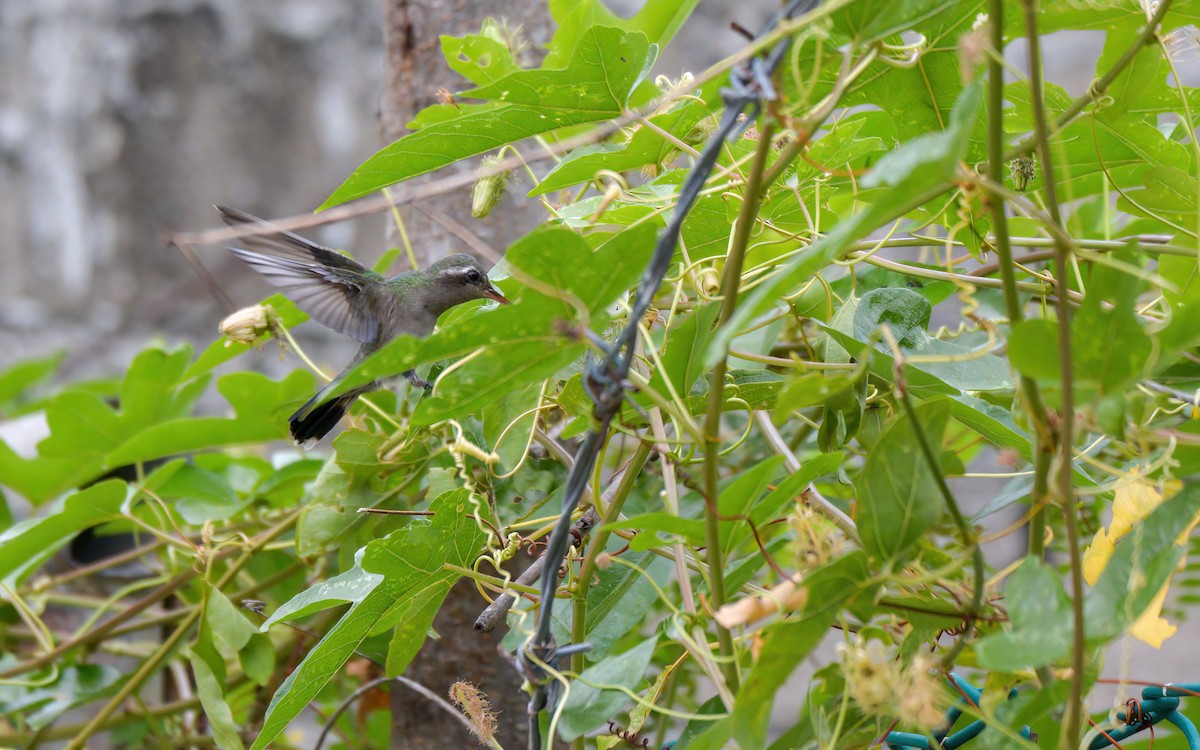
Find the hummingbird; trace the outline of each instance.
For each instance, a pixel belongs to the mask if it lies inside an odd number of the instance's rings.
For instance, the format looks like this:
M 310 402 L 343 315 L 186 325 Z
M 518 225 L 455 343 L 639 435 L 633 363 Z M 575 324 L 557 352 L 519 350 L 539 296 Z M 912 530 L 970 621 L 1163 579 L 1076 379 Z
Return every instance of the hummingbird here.
M 233 247 L 229 249 L 318 323 L 361 342 L 349 370 L 400 333 L 423 338 L 431 334 L 440 315 L 453 307 L 472 300 L 487 299 L 509 305 L 509 300 L 493 285 L 477 259 L 466 253 L 449 255 L 424 268 L 386 277 L 335 251 L 281 229 L 240 210 L 217 206 L 222 219 L 233 228 L 249 226 L 271 229 L 271 233 L 242 237 L 245 248 Z M 289 417 L 290 433 L 296 444 L 310 448 L 331 430 L 360 395 L 383 386 L 377 381 L 325 400 L 346 370 Z M 411 370 L 402 373 L 413 385 L 429 390 L 432 386 Z

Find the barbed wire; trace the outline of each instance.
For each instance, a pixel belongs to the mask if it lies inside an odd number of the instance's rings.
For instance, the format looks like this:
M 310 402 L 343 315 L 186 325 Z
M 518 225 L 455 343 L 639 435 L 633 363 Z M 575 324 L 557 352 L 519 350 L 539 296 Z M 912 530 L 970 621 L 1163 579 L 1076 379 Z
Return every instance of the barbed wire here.
M 720 92 L 725 108 L 721 122 L 698 157 L 681 188 L 673 216 L 656 243 L 654 253 L 639 283 L 627 324 L 611 344 L 589 330 L 590 337 L 605 355 L 597 361 L 589 360 L 584 372 L 584 386 L 594 403 L 594 427 L 587 434 L 577 452 L 565 488 L 561 512 L 545 551 L 547 570 L 556 570 L 564 561 L 572 524 L 572 515 L 587 486 L 611 425 L 631 387 L 627 378 L 633 359 L 639 324 L 648 311 L 669 268 L 683 223 L 716 165 L 724 143 L 744 132 L 755 120 L 765 103 L 777 99 L 772 75 L 786 53 L 791 40 L 783 38 L 765 54 L 742 61 L 731 70 L 729 85 Z M 534 686 L 528 709 L 530 750 L 542 750 L 539 714 L 554 702 L 556 684 L 547 668 L 557 664 L 560 657 L 590 649 L 587 643 L 558 646 L 552 632 L 552 615 L 558 576 L 544 575 L 541 580 L 540 606 L 534 634 L 518 649 L 513 662 L 520 675 Z M 815 7 L 819 0 L 792 0 L 765 23 L 756 40 L 768 35 L 781 23 Z

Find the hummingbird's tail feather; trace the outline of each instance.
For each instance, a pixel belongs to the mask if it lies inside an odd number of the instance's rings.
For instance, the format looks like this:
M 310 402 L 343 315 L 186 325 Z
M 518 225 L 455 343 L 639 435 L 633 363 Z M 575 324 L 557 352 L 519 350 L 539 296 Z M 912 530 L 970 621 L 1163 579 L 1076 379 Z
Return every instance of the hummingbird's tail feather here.
M 305 449 L 311 448 L 335 426 L 362 392 L 354 390 L 323 403 L 318 403 L 325 391 L 320 391 L 294 413 L 289 419 L 290 432 L 296 444 Z

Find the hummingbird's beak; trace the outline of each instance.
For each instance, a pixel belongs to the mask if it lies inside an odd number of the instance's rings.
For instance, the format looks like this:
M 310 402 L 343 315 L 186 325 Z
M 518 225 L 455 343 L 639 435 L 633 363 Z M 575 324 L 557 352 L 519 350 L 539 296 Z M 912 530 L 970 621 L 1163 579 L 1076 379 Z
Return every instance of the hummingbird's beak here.
M 485 298 L 493 300 L 506 305 L 511 303 L 494 285 L 489 283 L 488 287 L 481 292 Z

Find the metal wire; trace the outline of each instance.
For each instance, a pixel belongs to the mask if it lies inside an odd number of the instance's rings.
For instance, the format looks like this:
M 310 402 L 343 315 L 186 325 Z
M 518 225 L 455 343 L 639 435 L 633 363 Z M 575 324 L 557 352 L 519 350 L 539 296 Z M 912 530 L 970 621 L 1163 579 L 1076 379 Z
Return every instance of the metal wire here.
M 790 39 L 777 42 L 766 55 L 751 58 L 731 69 L 729 86 L 720 92 L 726 108 L 720 125 L 698 157 L 681 188 L 672 219 L 658 239 L 654 252 L 638 286 L 628 323 L 612 343 L 602 343 L 605 354 L 599 361 L 589 361 L 584 372 L 584 386 L 594 403 L 595 427 L 587 434 L 578 451 L 565 488 L 561 514 L 549 540 L 545 555 L 547 571 L 557 570 L 566 555 L 572 515 L 588 483 L 614 417 L 619 412 L 629 386 L 626 380 L 633 358 L 639 324 L 650 307 L 669 268 L 683 223 L 715 166 L 724 142 L 743 133 L 755 120 L 765 101 L 773 101 L 777 95 L 770 77 L 786 53 Z M 539 714 L 554 702 L 554 683 L 542 665 L 556 665 L 559 656 L 589 648 L 586 643 L 559 647 L 552 634 L 552 615 L 557 575 L 541 576 L 541 601 L 534 635 L 517 651 L 514 662 L 519 673 L 535 687 L 528 707 L 529 750 L 542 750 Z M 792 0 L 769 20 L 757 38 L 770 34 L 779 23 L 816 6 L 819 0 Z

